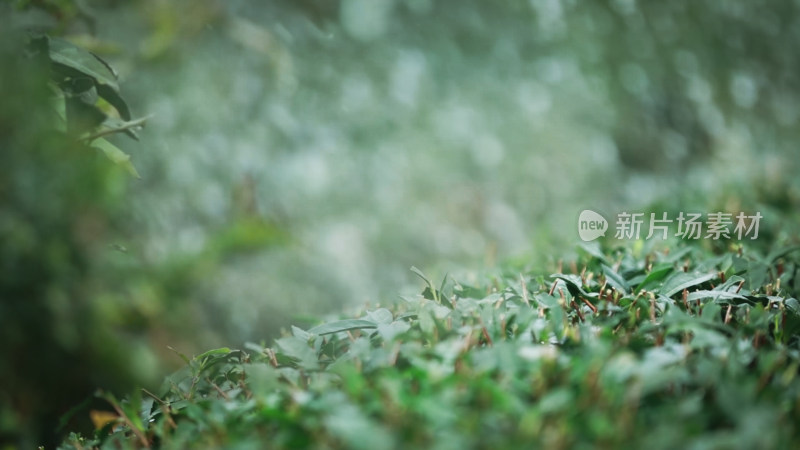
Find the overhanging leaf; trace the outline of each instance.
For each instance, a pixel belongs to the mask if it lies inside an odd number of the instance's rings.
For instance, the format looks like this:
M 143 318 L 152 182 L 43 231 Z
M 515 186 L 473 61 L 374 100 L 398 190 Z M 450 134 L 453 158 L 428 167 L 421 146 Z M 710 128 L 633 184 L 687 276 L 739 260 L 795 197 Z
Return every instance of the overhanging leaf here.
M 49 52 L 50 58 L 53 62 L 74 70 L 91 77 L 95 79 L 96 83 L 107 86 L 115 91 L 119 90 L 115 73 L 108 64 L 96 55 L 86 50 L 76 46 L 65 40 L 51 37 L 49 40 Z
M 96 85 L 96 92 L 117 110 L 121 118 L 125 120 L 131 120 L 130 108 L 120 94 L 116 73 L 107 62 L 95 54 L 76 46 L 65 40 L 56 38 L 49 38 L 49 54 L 55 72 L 61 75 L 62 79 L 88 77 L 92 79 Z

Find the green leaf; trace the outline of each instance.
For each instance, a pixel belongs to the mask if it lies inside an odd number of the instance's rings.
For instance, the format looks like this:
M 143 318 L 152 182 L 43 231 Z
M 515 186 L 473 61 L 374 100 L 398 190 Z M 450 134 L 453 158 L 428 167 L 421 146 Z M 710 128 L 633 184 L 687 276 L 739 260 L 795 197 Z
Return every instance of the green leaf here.
M 377 324 L 387 324 L 392 323 L 394 319 L 392 314 L 387 308 L 381 308 L 374 311 L 367 311 L 367 316 L 369 320 Z
M 308 330 L 309 333 L 319 335 L 323 335 L 358 329 L 363 329 L 376 328 L 377 324 L 373 321 L 361 319 L 346 319 L 344 320 L 340 320 L 319 325 Z
M 417 268 L 413 265 L 410 269 L 411 271 L 423 280 L 429 285 L 431 285 L 431 283 L 427 277 Z
M 377 330 L 378 332 L 384 340 L 388 342 L 393 341 L 396 336 L 406 332 L 412 327 L 407 322 L 401 321 L 397 321 L 389 324 L 377 324 Z
M 101 151 L 114 163 L 124 168 L 133 176 L 137 178 L 141 178 L 135 167 L 130 160 L 130 156 L 108 141 L 103 138 L 98 138 L 92 142 L 92 147 Z
M 652 283 L 656 282 L 661 280 L 674 270 L 673 264 L 661 264 L 652 268 L 652 269 L 637 287 L 636 289 L 640 290 Z
M 418 313 L 418 320 L 419 326 L 423 333 L 427 335 L 432 334 L 436 326 L 434 317 L 432 312 L 428 310 L 423 310 Z
M 226 355 L 231 353 L 231 349 L 226 347 L 221 347 L 223 348 L 213 349 L 205 352 L 198 355 L 193 359 L 197 360 L 201 360 L 214 355 Z
M 699 285 L 715 278 L 718 275 L 714 273 L 702 275 L 692 274 L 682 272 L 678 272 L 666 280 L 660 289 L 660 293 L 667 297 L 670 297 L 675 294 L 691 287 Z
M 137 389 L 129 396 L 127 400 L 121 402 L 120 406 L 127 416 L 133 426 L 137 428 L 140 431 L 145 431 L 145 427 L 142 418 L 142 400 L 141 391 Z
M 626 294 L 630 293 L 630 288 L 628 284 L 624 279 L 624 278 L 617 273 L 613 271 L 613 269 L 608 266 L 604 264 L 602 266 L 603 272 L 609 284 L 616 290 Z
M 49 37 L 49 51 L 50 59 L 55 63 L 74 70 L 91 77 L 99 84 L 107 86 L 118 92 L 119 88 L 116 79 L 116 74 L 106 62 L 96 55 L 69 42 L 64 39 Z
M 300 339 L 307 341 L 312 337 L 312 334 L 299 328 L 295 326 L 291 326 L 292 335 Z
M 744 296 L 736 293 L 718 290 L 700 290 L 692 292 L 688 295 L 687 300 L 691 301 L 709 298 L 715 301 L 722 300 L 732 300 L 730 299 L 747 300 Z
M 131 120 L 130 108 L 120 94 L 116 73 L 107 62 L 95 54 L 76 46 L 65 40 L 57 38 L 49 38 L 49 56 L 54 65 L 54 72 L 64 80 L 81 77 L 81 75 L 91 78 L 96 86 L 96 92 L 117 110 L 121 118 L 125 120 Z
M 97 86 L 98 94 L 116 109 L 123 120 L 131 120 L 132 115 L 128 106 L 117 90 L 110 86 L 101 84 Z
M 797 299 L 793 298 L 789 298 L 784 301 L 784 303 L 787 309 L 795 315 L 800 316 L 800 303 Z
M 714 290 L 722 291 L 726 291 L 730 289 L 737 288 L 740 283 L 745 280 L 744 278 L 736 275 L 732 275 L 722 284 L 716 287 Z
M 459 298 L 464 299 L 468 298 L 477 299 L 481 299 L 485 297 L 487 293 L 485 289 L 480 289 L 476 287 L 465 285 L 457 285 L 454 289 L 454 291 Z
M 276 355 L 287 357 L 295 363 L 302 369 L 315 370 L 319 368 L 319 362 L 317 354 L 313 349 L 309 347 L 308 342 L 293 336 L 279 339 L 276 341 L 277 349 Z
M 598 260 L 605 265 L 609 263 L 606 257 L 602 252 L 599 243 L 595 242 L 588 243 L 582 243 L 578 246 L 585 251 L 591 256 Z
M 167 348 L 177 354 L 187 365 L 190 364 L 190 359 L 184 354 L 180 352 L 174 348 L 169 346 L 167 346 Z
M 685 247 L 679 250 L 674 251 L 667 255 L 662 258 L 662 262 L 667 263 L 673 264 L 681 259 L 692 251 L 692 247 Z
M 437 303 L 441 303 L 442 295 L 439 291 L 437 291 L 432 282 L 416 267 L 412 266 L 410 270 L 423 280 L 427 285 L 423 292 L 423 297 L 427 299 L 436 301 Z
M 575 297 L 583 296 L 586 297 L 593 297 L 584 291 L 581 286 L 582 285 L 582 281 L 580 276 L 572 274 L 560 274 L 552 274 L 550 278 L 555 278 L 564 282 L 570 294 Z
M 749 261 L 747 272 L 744 277 L 747 281 L 747 287 L 754 291 L 760 289 L 765 283 L 768 277 L 769 265 L 763 262 L 757 261 Z
M 62 82 L 59 86 L 66 95 L 71 98 L 76 98 L 85 103 L 93 106 L 98 101 L 98 95 L 93 78 L 87 77 L 76 77 Z

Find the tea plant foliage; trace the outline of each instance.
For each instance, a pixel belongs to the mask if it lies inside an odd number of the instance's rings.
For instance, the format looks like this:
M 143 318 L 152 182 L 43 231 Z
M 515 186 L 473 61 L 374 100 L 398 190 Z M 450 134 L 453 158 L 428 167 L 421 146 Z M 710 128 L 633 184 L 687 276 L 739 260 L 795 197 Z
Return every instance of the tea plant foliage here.
M 307 330 L 295 327 L 269 346 L 247 344 L 246 350 L 216 349 L 186 360 L 186 367 L 166 378 L 159 392 L 138 391 L 121 401 L 102 393 L 112 411 L 93 436 L 70 435 L 61 448 L 345 448 L 368 449 L 411 448 L 554 448 L 598 446 L 604 448 L 791 448 L 798 445 L 800 410 L 800 304 L 797 300 L 798 247 L 765 256 L 736 250 L 717 255 L 688 247 L 640 254 L 622 248 L 604 254 L 591 247 L 571 269 L 551 274 L 503 273 L 469 285 L 445 279 L 438 287 L 415 269 L 427 284 L 422 295 L 388 307 L 368 307 L 349 318 L 330 320 Z

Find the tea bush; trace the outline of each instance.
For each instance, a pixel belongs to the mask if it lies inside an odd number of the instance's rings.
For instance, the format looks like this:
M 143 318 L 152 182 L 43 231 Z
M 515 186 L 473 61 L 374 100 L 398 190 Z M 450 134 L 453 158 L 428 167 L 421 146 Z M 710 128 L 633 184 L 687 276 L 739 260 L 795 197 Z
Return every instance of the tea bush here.
M 347 318 L 327 321 L 307 330 L 296 327 L 268 346 L 248 344 L 245 350 L 215 349 L 186 360 L 186 367 L 168 377 L 159 391 L 140 390 L 120 401 L 108 394 L 97 393 L 109 402 L 109 412 L 92 411 L 99 429 L 92 436 L 70 435 L 61 448 L 457 448 L 791 448 L 800 444 L 800 347 L 800 304 L 797 300 L 800 246 L 785 247 L 768 254 L 738 246 L 717 254 L 694 247 L 676 245 L 659 249 L 585 247 L 579 259 L 550 275 L 501 271 L 468 284 L 448 279 L 435 284 L 418 271 L 426 285 L 421 295 L 386 307 L 367 307 Z

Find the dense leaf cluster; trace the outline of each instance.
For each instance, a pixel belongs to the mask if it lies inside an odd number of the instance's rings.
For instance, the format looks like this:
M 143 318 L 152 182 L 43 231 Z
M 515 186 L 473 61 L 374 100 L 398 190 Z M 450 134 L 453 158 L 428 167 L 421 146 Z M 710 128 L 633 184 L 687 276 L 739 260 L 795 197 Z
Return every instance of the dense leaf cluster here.
M 49 74 L 56 97 L 53 102 L 59 118 L 57 128 L 77 136 L 83 141 L 104 152 L 108 158 L 124 167 L 133 175 L 138 177 L 138 173 L 130 161 L 130 157 L 103 137 L 117 133 L 124 133 L 134 139 L 139 139 L 136 130 L 144 124 L 146 118 L 132 119 L 130 108 L 121 95 L 117 79 L 117 74 L 109 64 L 98 56 L 63 39 L 44 36 L 38 36 L 30 39 L 29 52 L 39 59 L 45 69 Z
M 800 304 L 797 300 L 798 248 L 788 248 L 764 256 L 734 251 L 715 256 L 691 247 L 645 253 L 619 249 L 607 254 L 588 246 L 582 259 L 550 276 L 503 274 L 468 285 L 446 280 L 438 287 L 429 281 L 422 295 L 388 308 L 368 308 L 353 318 L 329 321 L 305 331 L 296 327 L 269 347 L 248 344 L 248 352 L 219 348 L 189 359 L 185 368 L 167 378 L 160 392 L 139 391 L 121 402 L 105 395 L 115 412 L 105 413 L 93 438 L 71 434 L 61 448 L 210 448 L 530 448 L 600 447 L 659 448 L 791 448 L 800 444 Z

